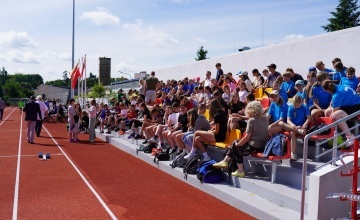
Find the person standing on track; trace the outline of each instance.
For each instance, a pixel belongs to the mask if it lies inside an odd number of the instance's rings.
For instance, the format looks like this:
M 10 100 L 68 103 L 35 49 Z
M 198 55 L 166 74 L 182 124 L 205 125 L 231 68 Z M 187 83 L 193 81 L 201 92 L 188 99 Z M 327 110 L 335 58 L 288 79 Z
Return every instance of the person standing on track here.
M 37 115 L 39 116 L 40 120 L 42 120 L 41 109 L 40 111 L 40 106 L 39 104 L 35 102 L 35 96 L 31 96 L 30 98 L 30 102 L 26 103 L 24 108 L 23 109 L 24 113 L 25 111 L 25 121 L 27 121 L 27 137 L 28 143 L 33 144 L 34 144 L 34 139 L 35 127 L 37 120 Z
M 21 100 L 18 102 L 18 107 L 20 110 L 20 115 L 22 113 L 25 103 Z
M 41 137 L 40 136 L 43 120 L 46 116 L 47 117 L 48 112 L 48 108 L 44 102 L 42 102 L 42 96 L 40 95 L 35 99 L 37 99 L 36 103 L 38 103 L 40 107 L 42 119 L 41 120 L 38 116 L 37 121 L 35 126 L 35 130 L 37 137 Z
M 5 103 L 4 100 L 2 100 L 1 96 L 0 98 L 0 120 L 2 120 L 5 107 Z
M 89 136 L 89 142 L 92 143 L 95 141 L 96 136 L 95 131 L 96 115 L 97 111 L 96 106 L 96 102 L 95 100 L 91 100 L 90 105 L 91 103 L 91 107 L 88 109 L 89 115 L 89 126 L 88 130 Z

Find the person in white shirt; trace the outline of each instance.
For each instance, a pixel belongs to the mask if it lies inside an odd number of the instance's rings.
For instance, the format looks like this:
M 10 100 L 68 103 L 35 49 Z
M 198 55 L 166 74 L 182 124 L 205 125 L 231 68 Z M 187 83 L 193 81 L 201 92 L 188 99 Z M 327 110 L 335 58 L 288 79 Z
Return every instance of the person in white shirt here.
M 89 117 L 89 126 L 88 130 L 89 136 L 89 142 L 93 143 L 94 142 L 96 137 L 95 130 L 96 116 L 97 110 L 96 106 L 96 102 L 93 98 L 90 103 L 91 107 L 89 109 L 88 107 Z
M 240 83 L 240 91 L 238 92 L 239 98 L 240 101 L 244 103 L 245 103 L 246 99 L 246 96 L 250 93 L 247 90 L 245 82 L 241 82 L 243 83 Z
M 204 87 L 208 86 L 211 87 L 211 72 L 209 71 L 207 71 L 206 76 L 204 82 Z
M 36 99 L 38 100 L 35 102 L 39 104 L 42 118 L 41 120 L 39 116 L 37 116 L 37 119 L 35 127 L 35 132 L 37 136 L 37 137 L 41 137 L 40 136 L 42 125 L 42 123 L 45 117 L 47 117 L 48 113 L 48 108 L 44 102 L 42 102 L 42 97 L 40 94 Z

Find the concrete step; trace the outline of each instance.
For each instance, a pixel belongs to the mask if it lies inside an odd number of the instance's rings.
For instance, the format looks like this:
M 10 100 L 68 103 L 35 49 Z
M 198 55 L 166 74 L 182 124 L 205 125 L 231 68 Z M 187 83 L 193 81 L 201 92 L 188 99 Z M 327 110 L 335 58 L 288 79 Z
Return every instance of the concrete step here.
M 197 179 L 195 175 L 189 175 L 186 181 L 184 178 L 184 174 L 181 168 L 172 169 L 170 166 L 171 161 L 160 161 L 158 165 L 153 162 L 153 156 L 140 152 L 136 155 L 136 149 L 138 146 L 132 143 L 132 140 L 123 139 L 122 137 L 118 138 L 111 135 L 97 134 L 99 138 L 110 143 L 114 146 L 144 161 L 153 166 L 157 167 L 163 171 L 221 200 L 236 208 L 241 210 L 259 219 L 299 219 L 299 202 L 293 198 L 299 197 L 300 193 L 298 189 L 292 189 L 281 184 L 271 184 L 268 179 L 258 179 L 250 173 L 248 178 L 233 178 L 235 185 L 235 187 L 224 182 L 220 184 L 203 184 Z M 285 192 L 289 192 L 287 197 Z M 138 141 L 139 143 L 143 141 Z

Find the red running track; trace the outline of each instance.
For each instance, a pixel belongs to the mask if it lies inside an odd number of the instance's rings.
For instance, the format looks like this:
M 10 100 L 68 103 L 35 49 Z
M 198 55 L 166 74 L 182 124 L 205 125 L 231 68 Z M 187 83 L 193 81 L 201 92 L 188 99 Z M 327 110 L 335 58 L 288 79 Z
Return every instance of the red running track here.
M 81 142 L 75 143 L 68 143 L 67 138 L 66 125 L 61 123 L 53 124 L 45 123 L 40 137 L 35 137 L 35 144 L 28 144 L 26 140 L 26 126 L 24 122 L 20 133 L 21 117 L 18 110 L 13 111 L 10 109 L 5 111 L 4 117 L 9 116 L 4 122 L 0 122 L 0 134 L 2 138 L 0 146 L 0 219 L 10 219 L 14 217 L 21 219 L 129 219 L 255 219 L 250 216 L 195 188 L 98 139 L 92 144 L 87 143 L 88 136 L 84 134 L 80 135 Z M 45 161 L 39 160 L 37 156 L 39 151 L 52 154 L 52 159 Z M 19 167 L 18 200 L 15 195 L 16 186 L 16 172 Z M 17 166 L 18 162 L 18 149 L 21 149 L 20 166 Z M 84 176 L 83 180 L 75 168 Z M 14 213 L 14 206 L 18 211 Z

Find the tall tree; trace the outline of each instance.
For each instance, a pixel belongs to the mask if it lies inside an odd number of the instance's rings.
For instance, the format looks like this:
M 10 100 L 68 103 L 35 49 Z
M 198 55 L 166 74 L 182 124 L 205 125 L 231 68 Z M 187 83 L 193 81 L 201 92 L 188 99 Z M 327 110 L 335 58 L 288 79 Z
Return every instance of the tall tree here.
M 3 66 L 2 69 L 0 72 L 0 85 L 5 85 L 5 84 L 8 79 L 8 73 Z
M 197 61 L 208 59 L 207 56 L 208 51 L 206 49 L 205 51 L 202 45 L 197 52 L 197 58 L 194 59 Z
M 339 3 L 337 7 L 335 12 L 329 12 L 334 16 L 328 19 L 329 23 L 325 26 L 321 26 L 325 31 L 330 32 L 348 28 L 355 27 L 360 25 L 360 12 L 356 10 L 358 10 L 360 6 L 357 5 L 358 0 L 339 0 Z

